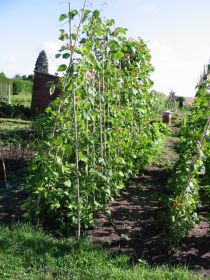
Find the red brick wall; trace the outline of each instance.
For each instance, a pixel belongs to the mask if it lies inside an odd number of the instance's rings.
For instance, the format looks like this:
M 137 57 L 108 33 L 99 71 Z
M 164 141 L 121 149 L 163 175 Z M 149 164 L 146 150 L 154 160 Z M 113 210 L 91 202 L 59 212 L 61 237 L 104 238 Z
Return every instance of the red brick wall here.
M 48 108 L 49 103 L 55 99 L 60 93 L 60 89 L 56 87 L 54 92 L 51 96 L 50 93 L 50 86 L 49 82 L 55 82 L 56 85 L 59 81 L 59 77 L 56 76 L 43 73 L 35 72 L 34 75 L 34 80 L 32 97 L 31 110 L 31 115 L 34 116 L 44 111 L 47 106 Z

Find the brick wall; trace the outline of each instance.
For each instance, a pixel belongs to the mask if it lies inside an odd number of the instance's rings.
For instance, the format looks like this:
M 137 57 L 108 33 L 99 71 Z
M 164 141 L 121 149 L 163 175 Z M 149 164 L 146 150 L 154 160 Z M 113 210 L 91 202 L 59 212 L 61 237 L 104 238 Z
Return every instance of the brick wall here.
M 51 101 L 53 101 L 60 93 L 60 88 L 56 87 L 54 92 L 51 96 L 50 89 L 50 82 L 55 82 L 53 83 L 57 84 L 60 78 L 56 76 L 43 73 L 35 72 L 34 75 L 34 80 L 32 96 L 31 111 L 31 115 L 33 116 L 37 115 L 42 112 L 47 108 Z

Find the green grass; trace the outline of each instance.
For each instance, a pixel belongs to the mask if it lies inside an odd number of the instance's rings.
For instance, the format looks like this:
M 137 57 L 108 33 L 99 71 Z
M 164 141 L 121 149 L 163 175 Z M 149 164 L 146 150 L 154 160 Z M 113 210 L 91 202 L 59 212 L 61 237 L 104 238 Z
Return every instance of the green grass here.
M 168 279 L 174 280 L 201 279 L 201 277 L 191 273 L 185 268 L 172 268 L 166 267 L 150 268 L 144 261 L 140 261 L 138 265 L 131 265 L 128 257 L 124 255 L 113 257 L 109 256 L 105 251 L 93 249 L 90 243 L 84 240 L 79 242 L 73 239 L 57 239 L 47 234 L 35 229 L 28 225 L 16 225 L 11 227 L 1 226 L 0 229 L 0 279 L 3 280 L 9 279 L 14 280 L 19 279 L 23 280 L 28 279 L 32 280 L 45 279 L 59 279 L 63 280 L 67 279 L 76 280 L 97 280 L 101 279 L 112 280 L 117 279 L 128 280 L 142 280 L 146 279 L 151 280 L 159 279 L 161 280 Z

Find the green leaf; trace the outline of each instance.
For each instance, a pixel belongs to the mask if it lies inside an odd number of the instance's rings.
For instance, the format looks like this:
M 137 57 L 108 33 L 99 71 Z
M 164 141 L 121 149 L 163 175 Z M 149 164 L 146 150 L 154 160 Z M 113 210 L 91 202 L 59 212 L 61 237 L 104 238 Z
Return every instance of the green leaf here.
M 118 27 L 117 27 L 114 32 L 115 34 L 119 34 L 124 35 L 126 34 L 127 30 L 126 28 Z
M 52 209 L 56 209 L 60 208 L 60 203 L 58 202 L 56 202 L 52 204 L 50 208 Z
M 88 25 L 84 25 L 83 28 L 84 32 L 85 31 L 89 30 L 89 26 Z
M 112 18 L 111 20 L 107 20 L 107 23 L 106 21 L 107 26 L 112 26 L 116 23 L 115 22 Z
M 59 21 L 62 21 L 66 19 L 67 18 L 67 14 L 61 14 L 59 18 Z
M 91 10 L 85 10 L 84 13 L 83 20 L 82 18 L 82 23 L 83 23 L 87 20 L 88 16 L 91 12 Z
M 93 18 L 99 18 L 100 14 L 100 11 L 99 10 L 95 10 L 93 13 Z
M 78 13 L 78 11 L 77 10 L 73 10 L 69 12 L 68 15 L 69 19 L 71 20 L 75 19 L 74 18 Z
M 55 58 L 59 58 L 61 55 L 62 54 L 57 54 L 56 53 Z
M 64 183 L 65 186 L 70 187 L 71 187 L 72 184 L 70 180 L 66 181 Z
M 124 57 L 124 54 L 121 52 L 114 52 L 113 55 L 115 59 L 120 60 Z
M 118 173 L 120 177 L 124 177 L 124 173 L 122 171 L 118 171 L 120 172 Z
M 63 64 L 59 66 L 57 70 L 57 71 L 61 72 L 66 71 L 67 67 L 65 64 Z
M 68 59 L 70 57 L 70 53 L 65 53 L 61 56 L 65 59 Z
M 86 38 L 82 38 L 80 41 L 81 44 L 83 44 L 87 42 L 87 39 Z
M 81 152 L 79 152 L 79 160 L 84 162 L 87 163 L 88 163 L 88 157 Z
M 92 175 L 94 175 L 101 178 L 102 178 L 105 182 L 106 178 L 101 172 L 99 172 L 96 170 L 92 168 L 89 170 L 89 173 Z
M 78 40 L 77 39 L 77 36 L 74 32 L 71 36 L 74 41 Z

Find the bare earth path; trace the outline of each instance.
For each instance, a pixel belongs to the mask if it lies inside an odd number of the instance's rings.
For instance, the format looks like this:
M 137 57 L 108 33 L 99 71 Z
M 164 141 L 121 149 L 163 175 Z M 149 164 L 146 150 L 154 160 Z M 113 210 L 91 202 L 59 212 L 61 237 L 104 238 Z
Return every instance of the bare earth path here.
M 94 243 L 100 246 L 106 247 L 111 252 L 127 252 L 133 254 L 139 259 L 143 259 L 150 260 L 152 263 L 157 258 L 165 258 L 165 251 L 160 241 L 162 229 L 157 226 L 156 222 L 161 211 L 157 197 L 159 191 L 161 191 L 161 184 L 164 184 L 166 176 L 163 169 L 152 166 L 145 169 L 145 174 L 135 179 L 135 181 L 123 192 L 121 197 L 111 203 L 109 209 L 111 213 L 110 215 L 99 214 L 97 220 L 100 225 L 89 232 L 89 233 Z
M 110 214 L 105 214 L 101 213 L 97 217 L 98 226 L 87 232 L 90 238 L 96 246 L 105 248 L 111 253 L 118 253 L 122 252 L 130 254 L 137 260 L 146 260 L 150 265 L 159 264 L 182 265 L 187 264 L 188 267 L 205 275 L 210 276 L 210 223 L 206 221 L 201 222 L 189 235 L 182 243 L 179 251 L 173 252 L 169 252 L 163 243 L 162 238 L 164 230 L 160 225 L 160 215 L 164 210 L 159 200 L 160 194 L 167 195 L 165 188 L 167 180 L 167 174 L 166 169 L 152 165 L 145 168 L 144 175 L 138 177 L 122 192 L 122 196 L 111 203 L 109 207 Z M 174 141 L 171 138 L 167 144 L 165 158 L 167 161 L 167 156 L 172 157 Z M 204 212 L 206 209 L 199 209 Z M 173 159 L 176 160 L 176 155 Z

